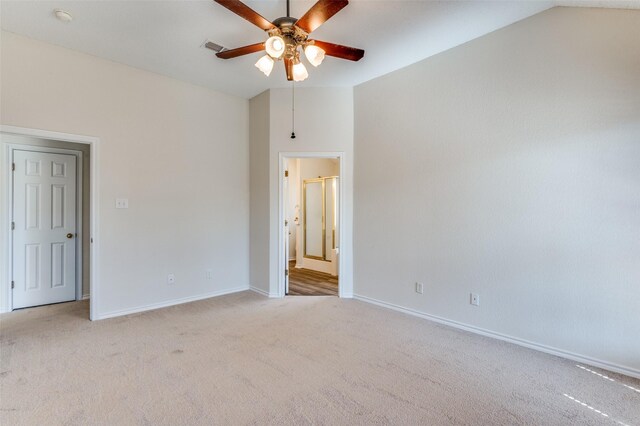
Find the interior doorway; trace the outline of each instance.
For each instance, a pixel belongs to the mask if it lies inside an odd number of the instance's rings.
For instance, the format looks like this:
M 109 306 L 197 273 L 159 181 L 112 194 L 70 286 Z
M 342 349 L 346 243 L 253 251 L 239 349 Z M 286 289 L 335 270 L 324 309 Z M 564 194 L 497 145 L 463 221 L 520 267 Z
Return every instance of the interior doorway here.
M 99 188 L 98 175 L 99 139 L 95 137 L 0 125 L 0 227 L 1 231 L 0 258 L 0 312 L 10 312 L 14 309 L 68 301 L 89 299 L 89 317 L 93 320 L 99 317 L 97 310 L 98 276 L 98 212 Z M 33 235 L 37 228 L 44 232 L 44 236 Z M 23 295 L 16 294 L 22 285 Z
M 290 296 L 339 296 L 339 277 L 341 200 L 340 157 L 285 157 L 283 163 L 284 169 L 282 191 L 282 208 L 284 215 L 284 225 L 282 232 L 284 247 L 283 259 L 284 265 L 284 294 Z

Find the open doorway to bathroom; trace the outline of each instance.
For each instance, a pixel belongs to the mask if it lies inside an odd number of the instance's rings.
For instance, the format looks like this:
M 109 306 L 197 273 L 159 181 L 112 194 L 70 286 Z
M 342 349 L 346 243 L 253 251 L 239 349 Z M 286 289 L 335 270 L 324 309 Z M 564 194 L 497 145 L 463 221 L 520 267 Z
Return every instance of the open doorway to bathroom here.
M 340 158 L 285 158 L 285 167 L 283 191 L 283 207 L 285 219 L 284 233 L 285 283 L 285 294 L 291 296 L 339 296 L 340 212 Z

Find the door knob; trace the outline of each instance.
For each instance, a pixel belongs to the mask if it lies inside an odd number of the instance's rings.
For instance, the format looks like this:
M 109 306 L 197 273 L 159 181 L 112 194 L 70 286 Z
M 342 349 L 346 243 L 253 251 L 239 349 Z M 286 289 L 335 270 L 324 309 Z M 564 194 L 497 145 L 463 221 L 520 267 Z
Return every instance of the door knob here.
M 71 233 L 69 233 L 65 236 L 69 239 L 73 238 L 73 234 Z

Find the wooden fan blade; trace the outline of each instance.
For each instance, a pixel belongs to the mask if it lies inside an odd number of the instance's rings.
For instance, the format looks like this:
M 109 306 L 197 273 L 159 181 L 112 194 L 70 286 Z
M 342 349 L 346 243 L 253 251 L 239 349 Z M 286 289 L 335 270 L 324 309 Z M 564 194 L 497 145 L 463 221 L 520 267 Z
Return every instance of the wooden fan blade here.
M 364 55 L 365 51 L 361 49 L 330 43 L 317 40 L 313 40 L 313 44 L 318 47 L 325 51 L 326 55 L 337 57 L 343 59 L 354 61 L 359 61 Z
M 246 5 L 238 0 L 213 0 L 216 2 L 231 11 L 250 22 L 257 26 L 266 31 L 274 28 L 274 25 L 262 16 Z
M 229 59 L 248 54 L 254 53 L 265 49 L 265 43 L 263 42 L 245 46 L 233 49 L 227 50 L 222 51 L 216 54 L 217 58 Z
M 294 63 L 293 59 L 286 59 L 285 57 L 284 61 L 285 69 L 288 81 L 293 81 L 293 67 Z
M 308 33 L 310 33 L 319 27 L 348 4 L 348 0 L 319 0 L 294 24 Z

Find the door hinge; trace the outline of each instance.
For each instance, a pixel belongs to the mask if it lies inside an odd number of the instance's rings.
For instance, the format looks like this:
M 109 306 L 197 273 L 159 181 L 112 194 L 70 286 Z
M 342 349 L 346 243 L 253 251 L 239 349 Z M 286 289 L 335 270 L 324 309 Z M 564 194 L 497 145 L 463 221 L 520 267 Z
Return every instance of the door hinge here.
M 289 175 L 289 174 L 288 170 L 285 170 L 284 175 L 286 177 L 290 176 Z
M 288 222 L 289 221 L 285 220 L 285 226 L 288 226 Z
M 15 171 L 15 163 L 12 163 L 12 171 Z
M 15 230 L 15 222 L 12 221 L 11 224 L 11 230 Z
M 288 276 L 289 274 L 289 270 L 285 270 L 285 276 Z
M 13 281 L 11 281 L 11 289 L 14 289 L 15 287 L 15 282 Z

